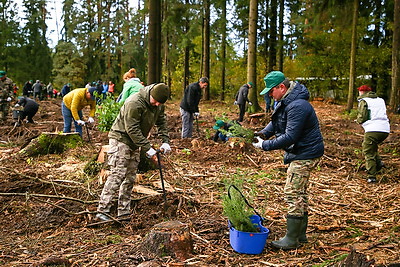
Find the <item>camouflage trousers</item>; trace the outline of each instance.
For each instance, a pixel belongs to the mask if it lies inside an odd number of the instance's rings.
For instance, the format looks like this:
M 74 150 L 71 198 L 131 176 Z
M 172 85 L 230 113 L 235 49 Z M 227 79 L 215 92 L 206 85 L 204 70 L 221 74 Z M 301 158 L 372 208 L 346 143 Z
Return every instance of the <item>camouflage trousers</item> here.
M 284 190 L 285 196 L 285 200 L 288 205 L 288 215 L 293 216 L 299 217 L 303 217 L 304 213 L 308 211 L 308 192 L 307 194 L 308 183 L 311 171 L 315 168 L 321 158 L 314 158 L 316 159 L 300 160 L 295 160 L 290 163 L 287 171 L 287 175 L 286 182 Z
M 9 111 L 9 106 L 10 106 L 8 102 L 0 102 L 0 122 L 2 121 L 6 121 L 8 117 Z
M 109 213 L 111 208 L 113 195 L 118 191 L 118 216 L 122 216 L 130 213 L 131 194 L 135 179 L 140 157 L 140 150 L 133 150 L 127 145 L 111 138 L 109 141 L 110 148 L 108 152 L 108 164 L 110 167 L 110 172 L 102 192 L 97 210 L 105 213 Z

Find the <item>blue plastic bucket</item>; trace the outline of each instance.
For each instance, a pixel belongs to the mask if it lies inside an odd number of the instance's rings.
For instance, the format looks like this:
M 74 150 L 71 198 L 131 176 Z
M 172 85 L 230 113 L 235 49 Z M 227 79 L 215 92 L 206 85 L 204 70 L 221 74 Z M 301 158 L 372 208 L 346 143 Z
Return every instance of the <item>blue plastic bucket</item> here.
M 257 228 L 259 229 L 259 232 L 244 232 L 236 230 L 231 224 L 229 220 L 228 223 L 230 231 L 230 245 L 236 252 L 244 254 L 261 254 L 264 248 L 269 234 L 269 230 L 266 227 L 262 226 L 260 217 L 257 215 L 252 215 L 250 218 L 253 224 L 257 224 Z

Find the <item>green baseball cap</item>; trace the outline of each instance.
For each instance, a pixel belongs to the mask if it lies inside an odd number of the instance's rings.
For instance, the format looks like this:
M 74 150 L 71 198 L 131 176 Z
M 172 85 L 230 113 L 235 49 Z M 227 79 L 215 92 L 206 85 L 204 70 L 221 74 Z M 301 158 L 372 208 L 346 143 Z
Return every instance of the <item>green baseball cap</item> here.
M 262 92 L 261 91 L 260 95 L 263 95 L 267 93 L 274 87 L 275 87 L 283 82 L 286 78 L 282 72 L 278 71 L 273 71 L 269 73 L 264 77 L 264 81 L 266 86 Z
M 221 120 L 217 120 L 215 125 L 213 127 L 214 130 L 217 130 L 223 127 L 224 126 L 224 122 Z
M 0 78 L 5 76 L 6 75 L 6 71 L 2 71 L 4 70 L 0 71 Z

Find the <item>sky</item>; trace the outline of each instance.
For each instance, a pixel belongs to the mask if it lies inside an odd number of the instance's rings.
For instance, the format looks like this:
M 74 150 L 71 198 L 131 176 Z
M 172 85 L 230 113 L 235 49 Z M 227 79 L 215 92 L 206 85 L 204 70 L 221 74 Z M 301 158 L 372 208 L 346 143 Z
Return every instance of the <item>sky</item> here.
M 60 33 L 62 29 L 63 25 L 62 20 L 62 6 L 63 0 L 47 0 L 47 10 L 49 14 L 46 23 L 48 28 L 46 36 L 50 47 L 53 48 L 56 46 L 61 37 Z M 19 17 L 23 19 L 23 6 L 22 4 L 23 0 L 14 0 L 18 7 L 19 11 Z M 137 7 L 138 0 L 129 0 L 129 5 L 132 7 Z M 23 20 L 20 24 L 24 24 Z

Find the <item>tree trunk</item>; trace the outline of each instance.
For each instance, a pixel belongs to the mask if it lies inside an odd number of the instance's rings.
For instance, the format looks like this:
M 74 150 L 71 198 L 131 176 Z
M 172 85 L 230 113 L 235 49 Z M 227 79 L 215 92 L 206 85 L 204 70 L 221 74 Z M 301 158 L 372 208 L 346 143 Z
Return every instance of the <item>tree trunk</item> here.
M 284 54 L 284 36 L 283 32 L 284 24 L 284 8 L 285 8 L 284 4 L 284 0 L 280 0 L 279 9 L 279 55 L 278 70 L 282 72 L 283 72 Z
M 226 35 L 227 37 L 226 30 L 227 21 L 226 17 L 227 11 L 226 4 L 226 0 L 224 0 L 222 4 L 222 34 L 221 39 L 222 37 L 221 44 L 222 53 L 221 58 L 222 63 L 221 66 L 221 91 L 220 100 L 223 101 L 225 100 L 225 86 L 226 66 Z
M 204 32 L 203 37 L 204 38 L 203 43 L 203 73 L 202 77 L 208 77 L 210 81 L 210 0 L 204 0 L 204 4 L 205 14 L 203 22 L 204 23 L 203 28 Z M 210 82 L 207 87 L 204 90 L 204 92 L 203 99 L 208 100 L 210 100 Z
M 347 105 L 346 112 L 350 112 L 353 107 L 354 95 L 355 88 L 354 83 L 355 85 L 356 69 L 356 64 L 357 32 L 357 22 L 358 18 L 359 0 L 354 0 L 353 20 L 352 27 L 351 53 L 350 64 L 349 85 L 349 89 Z
M 400 0 L 395 0 L 394 7 L 394 14 L 393 33 L 392 56 L 392 81 L 390 101 L 390 107 L 394 110 L 399 105 L 400 101 L 399 102 L 400 96 L 400 71 L 399 67 L 400 63 L 400 51 L 399 53 L 400 47 Z
M 248 51 L 247 74 L 247 82 L 252 82 L 254 86 L 250 89 L 249 96 L 249 100 L 254 104 L 249 109 L 250 112 L 255 112 L 261 110 L 261 108 L 258 103 L 257 94 L 257 64 L 256 60 L 257 56 L 257 31 L 258 11 L 257 0 L 250 0 L 249 23 L 248 44 Z
M 277 0 L 271 0 L 271 17 L 270 28 L 269 43 L 269 47 L 268 68 L 268 72 L 275 70 L 276 66 L 276 61 L 277 33 L 277 9 L 278 5 L 277 4 Z
M 161 76 L 161 0 L 149 0 L 149 17 L 148 50 L 148 74 L 147 83 L 150 84 L 160 82 Z

